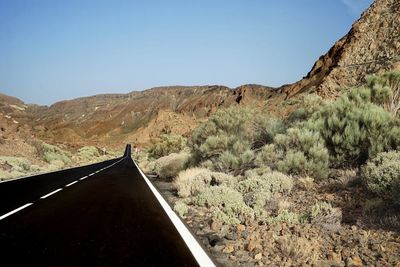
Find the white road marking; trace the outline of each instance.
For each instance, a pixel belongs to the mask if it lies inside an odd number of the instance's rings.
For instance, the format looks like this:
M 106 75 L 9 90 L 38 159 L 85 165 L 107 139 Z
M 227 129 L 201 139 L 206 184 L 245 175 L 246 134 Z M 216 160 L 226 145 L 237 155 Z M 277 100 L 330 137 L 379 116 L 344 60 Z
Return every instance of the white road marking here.
M 72 182 L 66 185 L 66 187 L 68 187 L 78 182 L 79 181 L 75 181 L 73 182 Z
M 138 166 L 134 160 L 134 163 L 144 179 L 151 190 L 159 202 L 179 233 L 191 252 L 193 256 L 201 267 L 205 266 L 209 267 L 216 266 L 197 241 L 169 205 L 165 200 L 148 179 Z
M 56 190 L 51 192 L 51 193 L 48 194 L 41 197 L 40 199 L 44 199 L 62 190 L 62 188 L 60 188 Z
M 87 176 L 85 176 L 81 178 L 78 180 L 83 180 L 89 177 Z
M 0 220 L 1 220 L 21 210 L 33 204 L 34 203 L 30 203 L 26 204 L 16 209 L 1 216 L 0 215 Z

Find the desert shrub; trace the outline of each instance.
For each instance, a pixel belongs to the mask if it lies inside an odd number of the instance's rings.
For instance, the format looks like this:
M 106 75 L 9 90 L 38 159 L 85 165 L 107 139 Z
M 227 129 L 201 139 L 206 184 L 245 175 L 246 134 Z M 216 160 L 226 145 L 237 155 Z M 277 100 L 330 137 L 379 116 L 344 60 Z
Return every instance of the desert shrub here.
M 376 97 L 370 88 L 355 88 L 343 95 L 337 100 L 323 107 L 319 112 L 315 113 L 307 123 L 307 127 L 319 131 L 332 157 L 332 162 L 339 166 L 348 165 L 357 165 L 362 164 L 369 158 L 380 152 L 390 150 L 397 147 L 400 143 L 400 135 L 399 122 L 386 111 L 374 103 Z
M 388 152 L 384 152 L 380 153 L 375 157 L 369 160 L 366 165 L 362 169 L 362 178 L 364 182 L 369 190 L 380 195 L 383 195 L 387 193 L 392 193 L 395 198 L 397 198 L 398 194 L 397 190 L 399 186 L 397 186 L 400 181 L 400 151 L 392 151 Z
M 201 168 L 191 168 L 180 172 L 174 180 L 174 185 L 177 190 L 178 195 L 183 198 L 191 196 L 195 196 L 206 189 L 212 180 L 211 175 L 211 171 L 207 169 Z
M 185 217 L 186 219 L 186 215 L 188 212 L 188 208 L 187 204 L 182 201 L 177 201 L 174 206 L 174 210 L 180 217 L 184 219 Z
M 303 237 L 299 237 L 295 235 L 285 235 L 283 236 L 276 236 L 275 241 L 277 245 L 273 252 L 276 255 L 281 255 L 288 265 L 296 265 L 294 266 L 308 265 L 312 266 L 318 263 L 319 245 L 317 241 L 309 240 Z
M 337 208 L 333 208 L 331 204 L 323 201 L 318 201 L 320 202 L 315 203 L 311 208 L 310 214 L 309 215 L 311 223 L 319 226 L 327 230 L 336 230 L 340 228 L 340 226 L 342 218 L 342 214 L 341 210 Z
M 277 162 L 281 160 L 283 157 L 284 150 L 280 150 L 273 144 L 268 144 L 264 146 L 263 146 L 259 152 L 257 154 L 255 160 L 255 165 L 259 167 L 263 167 L 267 166 L 272 168 L 276 168 L 276 166 Z
M 287 119 L 285 120 L 285 124 L 290 126 L 292 127 L 302 123 L 306 121 L 311 118 L 312 115 L 317 112 L 324 106 L 328 103 L 319 96 L 315 94 L 308 94 L 302 98 L 302 102 L 301 103 L 300 108 L 291 113 Z
M 63 165 L 70 164 L 71 162 L 70 156 L 69 153 L 54 145 L 52 145 L 42 142 L 34 142 L 34 145 L 36 149 L 39 156 L 40 157 L 45 161 L 51 164 L 54 161 L 59 161 L 63 162 Z
M 191 168 L 180 172 L 174 180 L 174 186 L 177 190 L 178 195 L 183 198 L 191 196 L 195 196 L 202 192 L 207 188 L 211 186 L 223 185 L 228 187 L 232 187 L 236 184 L 237 180 L 235 177 L 222 173 L 217 172 L 213 172 L 207 169 L 201 168 Z
M 395 116 L 399 115 L 400 105 L 400 71 L 394 71 L 378 75 L 374 75 L 367 77 L 367 85 L 371 90 L 373 102 L 381 105 L 384 109 L 390 113 L 395 117 Z
M 274 217 L 267 217 L 261 222 L 268 224 L 274 224 L 284 222 L 291 224 L 298 224 L 307 222 L 308 218 L 307 215 L 303 214 L 293 213 L 295 212 L 290 212 L 286 210 L 284 210 L 276 216 Z
M 255 161 L 258 166 L 270 166 L 271 168 L 275 168 L 282 172 L 306 176 L 311 176 L 318 179 L 322 179 L 327 177 L 329 173 L 329 156 L 328 151 L 325 147 L 323 139 L 320 136 L 318 132 L 303 127 L 301 128 L 289 128 L 285 134 L 279 134 L 275 136 L 274 143 L 264 146 L 257 156 Z
M 178 154 L 177 153 L 173 153 L 167 156 L 162 157 L 156 160 L 154 164 L 154 171 L 158 176 L 159 178 L 163 179 L 172 178 L 176 176 L 181 171 L 186 167 L 188 161 L 190 156 L 187 152 L 182 152 Z
M 149 150 L 149 156 L 153 158 L 158 158 L 169 155 L 169 154 L 173 153 L 177 153 L 183 150 L 186 146 L 186 138 L 183 137 L 179 135 L 173 134 L 164 134 L 159 137 L 154 144 Z
M 224 186 L 213 186 L 208 188 L 192 200 L 193 204 L 201 206 L 206 206 L 212 209 L 214 218 L 227 224 L 237 224 L 245 222 L 246 220 L 253 219 L 253 210 L 244 203 L 242 195 L 234 189 Z
M 292 178 L 278 172 L 272 172 L 259 176 L 248 171 L 245 175 L 252 175 L 248 178 L 246 178 L 236 184 L 235 189 L 240 192 L 243 196 L 245 204 L 253 209 L 257 218 L 259 218 L 263 215 L 265 206 L 267 202 L 271 198 L 272 194 L 278 192 L 285 193 L 290 192 L 293 186 Z
M 235 107 L 224 109 L 220 109 L 205 122 L 195 129 L 189 142 L 193 157 L 193 165 L 197 166 L 205 164 L 210 168 L 217 171 L 234 173 L 235 175 L 242 174 L 247 170 L 254 167 L 255 153 L 261 146 L 271 143 L 276 135 L 284 131 L 284 125 L 280 120 L 263 115 L 253 109 L 246 107 Z
M 10 167 L 11 171 L 19 172 L 22 173 L 30 171 L 31 164 L 30 163 L 27 159 L 18 157 L 12 157 L 0 156 L 0 165 L 7 165 Z
M 96 147 L 92 146 L 84 146 L 78 150 L 78 152 L 76 156 L 80 162 L 91 162 L 96 158 L 100 156 L 99 150 Z
M 257 149 L 262 147 L 273 142 L 274 138 L 277 134 L 285 132 L 285 126 L 282 120 L 273 117 L 265 116 L 256 116 L 252 124 L 253 132 L 253 136 L 252 145 L 253 149 Z

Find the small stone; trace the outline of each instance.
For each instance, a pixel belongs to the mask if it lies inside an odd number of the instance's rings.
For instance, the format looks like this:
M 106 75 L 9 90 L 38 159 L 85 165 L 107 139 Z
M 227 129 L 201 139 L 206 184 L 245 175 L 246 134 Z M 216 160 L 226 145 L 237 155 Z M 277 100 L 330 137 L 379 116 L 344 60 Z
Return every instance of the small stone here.
M 215 231 L 219 231 L 221 227 L 221 223 L 219 221 L 213 220 L 210 225 L 211 230 Z
M 259 253 L 255 255 L 254 258 L 256 260 L 261 260 L 262 258 L 262 253 Z
M 237 224 L 237 228 L 236 226 L 238 232 L 240 232 L 245 231 L 246 227 L 244 225 L 240 224 L 238 226 Z
M 228 257 L 232 260 L 236 260 L 236 256 L 232 255 L 231 255 Z
M 352 231 L 357 231 L 358 227 L 356 225 L 352 225 L 351 228 Z
M 359 258 L 361 257 L 355 256 L 351 259 L 350 264 L 351 262 L 350 266 L 362 266 L 363 264 L 362 260 Z
M 249 235 L 248 231 L 244 231 L 241 233 L 241 237 L 244 239 L 246 239 L 250 236 Z
M 227 253 L 232 253 L 234 250 L 234 246 L 232 245 L 227 245 L 223 250 L 222 252 Z
M 247 244 L 246 249 L 247 251 L 251 252 L 256 248 L 256 244 L 254 240 L 249 240 L 251 241 Z
M 340 255 L 334 252 L 332 252 L 328 254 L 327 257 L 328 260 L 333 262 L 335 263 L 339 263 L 341 262 L 341 258 Z
M 237 240 L 237 234 L 235 233 L 228 233 L 225 235 L 225 239 L 234 241 Z

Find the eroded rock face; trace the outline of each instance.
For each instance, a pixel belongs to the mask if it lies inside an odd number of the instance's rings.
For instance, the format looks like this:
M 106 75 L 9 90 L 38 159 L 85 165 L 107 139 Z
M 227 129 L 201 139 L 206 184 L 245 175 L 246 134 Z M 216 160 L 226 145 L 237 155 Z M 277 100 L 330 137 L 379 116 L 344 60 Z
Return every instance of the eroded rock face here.
M 280 90 L 286 93 L 288 98 L 302 92 L 315 91 L 321 96 L 327 98 L 337 97 L 339 87 L 345 87 L 356 86 L 362 83 L 366 75 L 389 70 L 400 68 L 400 0 L 375 0 L 375 2 L 364 12 L 359 20 L 354 23 L 349 33 L 335 43 L 335 45 L 324 55 L 320 57 L 306 77 L 296 83 L 282 87 Z

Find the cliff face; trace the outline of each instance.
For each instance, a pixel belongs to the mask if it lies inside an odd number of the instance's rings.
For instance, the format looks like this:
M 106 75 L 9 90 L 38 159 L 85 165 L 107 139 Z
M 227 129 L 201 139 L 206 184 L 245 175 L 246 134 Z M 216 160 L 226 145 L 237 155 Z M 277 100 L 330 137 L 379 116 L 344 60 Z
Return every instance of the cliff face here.
M 299 93 L 304 92 L 315 91 L 323 97 L 336 97 L 338 93 L 337 88 L 355 86 L 362 83 L 366 75 L 388 70 L 399 68 L 400 56 L 400 0 L 376 0 L 362 15 L 360 19 L 354 23 L 348 34 L 336 42 L 334 46 L 324 55 L 319 58 L 314 65 L 309 73 L 301 80 L 293 84 L 284 86 L 280 89 L 290 98 Z

